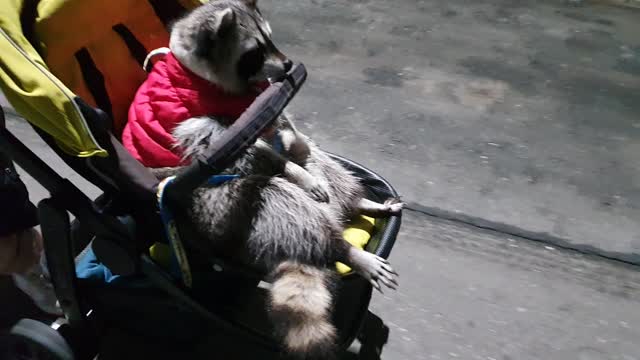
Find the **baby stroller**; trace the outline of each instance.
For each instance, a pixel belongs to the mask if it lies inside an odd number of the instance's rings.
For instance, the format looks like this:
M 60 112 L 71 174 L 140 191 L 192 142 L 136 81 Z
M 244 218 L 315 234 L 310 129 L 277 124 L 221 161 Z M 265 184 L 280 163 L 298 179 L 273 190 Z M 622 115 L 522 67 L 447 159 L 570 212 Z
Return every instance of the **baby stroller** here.
M 285 77 L 273 83 L 225 133 L 206 158 L 197 159 L 163 189 L 161 205 L 158 200 L 158 180 L 126 152 L 118 140 L 130 101 L 145 76 L 142 66 L 147 53 L 168 43 L 167 24 L 187 10 L 198 5 L 199 1 L 177 0 L 10 0 L 0 8 L 0 87 L 14 107 L 33 127 L 46 143 L 74 170 L 97 186 L 104 193 L 93 201 L 68 180 L 63 178 L 22 143 L 0 122 L 0 148 L 49 191 L 50 197 L 41 201 L 38 206 L 47 259 L 52 279 L 65 319 L 49 325 L 25 319 L 13 328 L 12 333 L 55 359 L 93 359 L 98 352 L 100 338 L 112 327 L 124 328 L 160 342 L 168 341 L 178 344 L 189 344 L 207 334 L 223 334 L 238 340 L 247 347 L 261 348 L 264 358 L 278 356 L 281 352 L 266 317 L 264 274 L 221 258 L 200 258 L 193 245 L 198 235 L 191 228 L 184 199 L 195 189 L 236 159 L 282 111 L 305 81 L 307 72 L 302 64 L 296 64 Z M 338 331 L 340 349 L 346 349 L 359 336 L 367 317 L 372 288 L 368 281 L 348 272 L 342 276 L 337 292 L 333 319 Z M 384 258 L 389 256 L 400 226 L 400 216 L 374 220 L 365 249 Z M 372 200 L 380 201 L 398 195 L 389 183 L 373 172 L 347 159 L 331 155 L 360 178 Z M 162 249 L 169 249 L 169 262 L 163 262 Z M 185 259 L 188 263 L 187 272 L 180 266 Z

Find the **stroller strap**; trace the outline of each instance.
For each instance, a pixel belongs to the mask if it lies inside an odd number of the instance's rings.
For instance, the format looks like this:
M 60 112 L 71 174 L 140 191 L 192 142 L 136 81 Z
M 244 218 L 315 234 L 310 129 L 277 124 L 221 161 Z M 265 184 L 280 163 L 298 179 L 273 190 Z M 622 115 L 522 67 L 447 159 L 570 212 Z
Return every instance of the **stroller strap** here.
M 157 199 L 161 217 L 167 238 L 171 245 L 172 253 L 173 257 L 177 263 L 180 270 L 180 276 L 184 285 L 188 288 L 192 288 L 192 275 L 188 259 L 181 240 L 173 214 L 165 202 L 164 196 L 166 187 L 169 184 L 174 180 L 175 176 L 164 179 L 158 186 Z
M 167 55 L 171 50 L 167 47 L 163 47 L 152 50 L 149 54 L 148 54 L 143 63 L 143 68 L 146 73 L 150 72 L 153 66 L 152 59 L 159 55 Z
M 164 201 L 164 191 L 169 184 L 175 179 L 174 175 L 163 180 L 158 186 L 157 199 L 161 217 L 167 238 L 171 245 L 172 257 L 177 264 L 179 271 L 178 275 L 186 287 L 191 288 L 193 283 L 191 268 L 189 264 L 188 258 L 179 234 L 173 213 Z M 215 175 L 210 177 L 207 183 L 210 185 L 218 185 L 239 178 L 239 175 Z

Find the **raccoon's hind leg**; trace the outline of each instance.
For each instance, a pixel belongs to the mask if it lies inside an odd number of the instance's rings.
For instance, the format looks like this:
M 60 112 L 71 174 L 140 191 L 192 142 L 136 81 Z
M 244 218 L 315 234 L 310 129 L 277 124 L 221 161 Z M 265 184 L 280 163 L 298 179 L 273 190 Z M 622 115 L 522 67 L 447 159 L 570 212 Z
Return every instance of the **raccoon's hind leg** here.
M 392 216 L 400 213 L 403 208 L 404 204 L 403 202 L 396 198 L 389 198 L 382 204 L 364 198 L 359 201 L 358 205 L 358 209 L 361 214 L 374 217 Z
M 343 262 L 355 270 L 359 274 L 369 281 L 378 291 L 382 292 L 379 282 L 381 282 L 388 287 L 395 290 L 398 285 L 396 278 L 398 275 L 390 265 L 388 261 L 376 255 L 355 247 L 351 246 L 348 251 L 346 257 Z

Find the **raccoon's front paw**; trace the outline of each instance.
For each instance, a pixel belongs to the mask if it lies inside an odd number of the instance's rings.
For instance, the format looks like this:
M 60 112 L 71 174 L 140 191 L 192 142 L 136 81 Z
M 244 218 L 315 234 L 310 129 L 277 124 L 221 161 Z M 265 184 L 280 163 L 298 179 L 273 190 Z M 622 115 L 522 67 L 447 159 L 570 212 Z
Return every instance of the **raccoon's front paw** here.
M 395 215 L 399 214 L 402 210 L 405 204 L 398 198 L 388 198 L 384 203 L 384 205 L 390 215 Z
M 306 184 L 305 189 L 310 195 L 313 199 L 319 202 L 328 203 L 329 201 L 329 186 L 324 182 L 313 179 L 313 181 L 310 181 Z
M 388 261 L 376 255 L 353 247 L 350 252 L 350 261 L 353 269 L 370 282 L 373 286 L 375 288 L 382 293 L 382 290 L 379 282 L 381 282 L 388 287 L 395 290 L 398 285 L 396 278 L 398 275 L 390 265 Z

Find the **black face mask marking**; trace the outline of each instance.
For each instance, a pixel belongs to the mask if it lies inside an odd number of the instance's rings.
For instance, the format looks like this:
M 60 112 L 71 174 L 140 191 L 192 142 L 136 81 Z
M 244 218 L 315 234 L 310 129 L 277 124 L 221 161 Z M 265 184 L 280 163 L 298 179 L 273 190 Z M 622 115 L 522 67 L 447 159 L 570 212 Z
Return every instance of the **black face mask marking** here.
M 258 46 L 253 49 L 248 51 L 241 56 L 237 64 L 237 72 L 239 76 L 243 79 L 248 79 L 259 73 L 263 67 L 266 59 L 266 50 L 265 46 L 256 39 Z

